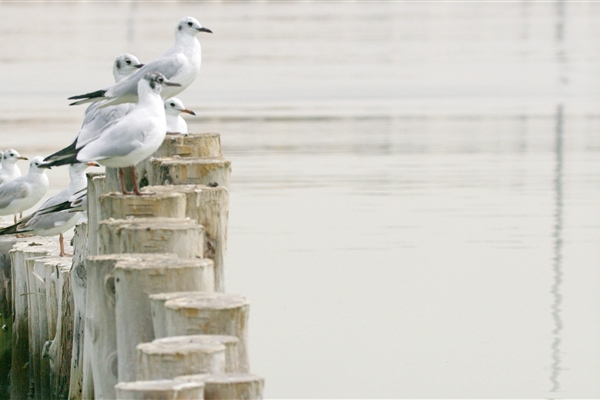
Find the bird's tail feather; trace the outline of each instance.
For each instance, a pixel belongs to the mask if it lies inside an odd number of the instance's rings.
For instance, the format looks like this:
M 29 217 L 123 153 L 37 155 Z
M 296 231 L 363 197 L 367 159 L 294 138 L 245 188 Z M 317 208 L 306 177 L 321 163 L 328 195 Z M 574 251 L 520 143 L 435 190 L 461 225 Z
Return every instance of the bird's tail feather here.
M 68 100 L 79 100 L 69 104 L 70 105 L 78 105 L 86 103 L 91 102 L 99 101 L 105 99 L 104 94 L 105 96 L 106 90 L 99 90 L 97 91 L 88 93 L 80 95 L 73 96 L 68 98 Z

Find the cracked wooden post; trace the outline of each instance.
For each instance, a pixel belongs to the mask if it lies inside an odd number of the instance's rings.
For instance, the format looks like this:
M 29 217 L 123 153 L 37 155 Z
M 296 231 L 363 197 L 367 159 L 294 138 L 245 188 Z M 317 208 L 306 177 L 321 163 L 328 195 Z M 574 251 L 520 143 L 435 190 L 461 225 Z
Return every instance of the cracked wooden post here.
M 186 198 L 182 193 L 164 191 L 152 195 L 142 196 L 126 195 L 116 192 L 111 192 L 100 197 L 101 220 L 116 219 L 126 219 L 131 217 L 140 218 L 150 218 L 154 217 L 169 218 L 185 218 Z
M 116 304 L 115 267 L 119 262 L 143 264 L 148 259 L 159 259 L 172 260 L 176 258 L 175 254 L 108 254 L 88 257 L 86 261 L 87 277 L 86 321 L 85 325 L 84 364 L 91 366 L 84 369 L 84 378 L 83 398 L 110 399 L 115 399 L 114 385 L 118 382 L 119 372 L 118 348 L 117 343 L 117 324 L 115 308 Z M 91 382 L 93 386 L 90 391 L 86 386 L 86 382 Z M 128 316 L 137 315 L 137 311 Z
M 186 382 L 171 380 L 158 380 L 154 381 L 146 381 L 126 382 L 120 383 L 115 387 L 117 400 L 147 400 L 151 399 L 160 400 L 195 400 L 204 398 L 203 390 L 205 385 L 201 382 Z
M 10 377 L 12 353 L 11 351 L 12 345 L 12 323 L 13 317 L 11 289 L 12 285 L 11 263 L 9 252 L 17 241 L 14 237 L 5 236 L 0 238 L 0 398 L 10 398 Z
M 101 215 L 101 208 L 99 204 L 99 200 L 100 196 L 107 192 L 106 187 L 106 181 L 105 174 L 101 173 L 87 173 L 88 180 L 87 199 L 88 228 L 87 230 L 89 234 L 87 240 L 87 254 L 91 256 L 99 254 L 98 227 L 98 223 L 102 220 Z
M 184 336 L 175 336 L 159 338 L 151 342 L 153 347 L 145 347 L 151 349 L 153 348 L 168 349 L 167 351 L 172 351 L 176 350 L 178 346 L 184 345 L 213 343 L 222 344 L 225 348 L 225 361 L 224 368 L 220 373 L 235 373 L 242 372 L 239 364 L 238 353 L 239 340 L 237 337 L 228 335 L 186 335 Z M 144 346 L 149 345 L 151 343 L 145 343 Z M 138 368 L 141 368 L 140 364 L 138 362 Z M 213 371 L 206 371 L 212 373 L 217 373 Z M 169 378 L 173 376 L 163 376 Z M 139 355 L 140 349 L 137 350 Z M 157 379 L 158 375 L 153 378 Z
M 74 247 L 71 270 L 70 271 L 70 282 L 72 290 L 73 302 L 73 317 L 72 350 L 68 396 L 69 400 L 81 399 L 83 394 L 84 346 L 85 311 L 86 301 L 87 272 L 85 266 L 85 261 L 88 249 L 88 223 L 83 223 L 75 226 L 73 241 Z M 92 388 L 91 382 L 87 382 L 88 395 Z
M 249 362 L 247 352 L 247 334 L 249 303 L 242 295 L 218 293 L 191 292 L 171 299 L 163 303 L 167 336 L 174 336 L 198 334 L 217 335 L 228 335 L 235 336 L 239 339 L 238 354 L 240 368 L 241 372 L 249 372 Z M 155 306 L 162 304 L 158 301 Z
M 178 258 L 174 255 L 149 254 L 142 260 L 124 260 L 117 263 L 114 270 L 116 297 L 116 316 L 119 382 L 136 381 L 136 345 L 153 340 L 154 336 L 150 303 L 148 296 L 156 293 L 169 292 L 180 290 L 214 292 L 214 279 L 213 262 L 208 259 L 186 259 Z
M 50 322 L 55 319 L 54 333 L 50 333 L 51 340 L 45 344 L 42 356 L 49 358 L 50 366 L 50 397 L 54 399 L 68 399 L 73 340 L 74 304 L 71 289 L 70 275 L 71 265 L 65 265 L 64 259 L 57 262 L 46 262 L 46 270 L 47 284 L 50 280 L 51 284 L 46 286 L 46 299 L 55 299 L 51 301 L 56 304 L 56 309 L 47 306 L 48 314 L 49 330 L 52 329 Z
M 99 248 L 100 254 L 145 253 L 175 253 L 181 258 L 203 258 L 203 235 L 204 229 L 194 221 L 187 219 L 165 218 L 141 218 L 137 219 L 114 220 L 110 219 L 99 222 L 99 233 L 101 240 Z
M 137 379 L 142 380 L 148 380 L 167 379 L 182 375 L 205 373 L 215 374 L 224 372 L 226 363 L 226 349 L 225 345 L 216 341 L 194 341 L 185 336 L 180 336 L 175 339 L 167 341 L 162 339 L 148 343 L 139 344 L 136 348 L 137 352 Z
M 166 186 L 151 186 L 144 188 L 144 191 L 154 192 L 156 195 L 170 193 L 183 193 L 186 197 L 185 217 L 196 221 L 205 228 L 204 243 L 204 257 L 213 259 L 215 267 L 215 289 L 219 292 L 224 292 L 225 288 L 224 277 L 224 260 L 227 244 L 228 200 L 228 190 L 223 187 L 211 187 L 203 185 L 170 185 Z
M 264 378 L 254 374 L 213 374 L 209 375 L 194 375 L 180 376 L 175 378 L 176 381 L 187 382 L 203 382 L 205 386 L 204 389 L 204 400 L 211 400 L 234 399 L 257 400 L 263 399 Z
M 147 170 L 147 175 L 145 178 L 149 186 L 194 184 L 195 185 L 216 185 L 228 188 L 231 169 L 231 161 L 221 158 L 154 158 L 149 161 L 150 165 Z
M 30 371 L 35 383 L 35 372 L 30 362 L 30 337 L 29 314 L 30 306 L 29 302 L 27 261 L 49 255 L 51 251 L 46 245 L 35 245 L 25 242 L 20 242 L 10 252 L 11 261 L 12 291 L 13 324 L 12 331 L 11 390 L 11 399 L 24 399 L 28 397 L 30 386 Z M 45 239 L 38 243 L 48 243 Z

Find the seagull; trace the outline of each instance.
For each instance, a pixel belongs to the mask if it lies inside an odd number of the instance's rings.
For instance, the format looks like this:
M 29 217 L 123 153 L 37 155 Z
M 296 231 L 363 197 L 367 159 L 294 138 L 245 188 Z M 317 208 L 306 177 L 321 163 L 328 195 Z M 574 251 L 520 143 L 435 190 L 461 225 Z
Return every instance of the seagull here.
M 70 184 L 54 196 L 46 200 L 36 212 L 22 219 L 13 225 L 0 230 L 0 235 L 32 233 L 41 236 L 52 236 L 59 235 L 60 253 L 60 257 L 70 255 L 65 253 L 63 233 L 75 226 L 81 219 L 84 213 L 80 209 L 73 211 L 70 209 L 63 210 L 56 207 L 64 202 L 68 202 L 75 193 L 79 193 L 87 190 L 87 180 L 85 174 L 86 167 L 91 166 L 100 166 L 96 163 L 86 163 L 88 164 L 77 163 L 69 166 Z
M 191 115 L 196 115 L 194 111 L 187 109 L 181 101 L 177 98 L 173 97 L 165 101 L 164 104 L 166 116 L 167 134 L 181 133 L 186 134 L 188 133 L 187 128 L 187 124 L 185 120 L 181 117 L 180 113 L 187 113 Z
M 80 95 L 70 97 L 69 100 L 77 100 L 69 105 L 76 105 L 108 99 L 110 100 L 99 107 L 104 107 L 129 102 L 136 102 L 138 97 L 137 86 L 138 81 L 149 72 L 160 72 L 168 79 L 181 85 L 175 88 L 166 88 L 162 94 L 163 100 L 172 97 L 184 90 L 195 80 L 199 72 L 201 64 L 201 46 L 195 36 L 200 32 L 213 33 L 210 29 L 203 27 L 195 18 L 187 16 L 181 19 L 177 24 L 175 30 L 175 44 L 161 56 L 144 65 L 141 69 L 126 79 L 100 90 Z
M 45 169 L 49 167 L 43 165 L 43 158 L 38 156 L 33 158 L 29 165 L 29 170 L 27 175 L 19 177 L 9 182 L 0 185 L 0 215 L 6 215 L 15 214 L 15 223 L 16 221 L 16 214 L 25 211 L 37 203 L 45 194 L 49 186 L 49 181 Z
M 0 185 L 11 181 L 21 176 L 21 172 L 16 164 L 18 160 L 29 160 L 25 157 L 22 157 L 17 151 L 13 149 L 8 149 L 3 154 L 1 163 L 2 167 L 0 170 Z
M 80 130 L 72 144 L 66 148 L 49 156 L 43 160 L 47 163 L 52 162 L 53 166 L 68 164 L 68 162 L 60 163 L 60 160 L 68 159 L 70 152 L 74 149 L 78 149 L 92 140 L 96 138 L 102 128 L 109 123 L 126 115 L 136 106 L 130 102 L 103 108 L 101 106 L 108 101 L 92 103 L 86 110 L 84 120 Z M 116 83 L 129 76 L 143 66 L 135 56 L 130 54 L 123 54 L 115 59 L 113 66 L 113 75 Z
M 79 148 L 71 150 L 67 159 L 69 163 L 95 161 L 102 165 L 112 168 L 119 168 L 122 192 L 126 194 L 132 194 L 125 189 L 123 168 L 133 166 L 151 155 L 159 148 L 163 141 L 166 133 L 166 119 L 163 101 L 160 95 L 163 87 L 181 86 L 177 83 L 171 82 L 158 72 L 151 72 L 145 74 L 138 82 L 139 101 L 133 110 L 123 117 L 105 126 L 99 133 L 98 137 Z M 134 184 L 134 193 L 141 196 L 135 175 L 135 168 L 131 168 Z M 53 166 L 52 162 L 43 166 Z

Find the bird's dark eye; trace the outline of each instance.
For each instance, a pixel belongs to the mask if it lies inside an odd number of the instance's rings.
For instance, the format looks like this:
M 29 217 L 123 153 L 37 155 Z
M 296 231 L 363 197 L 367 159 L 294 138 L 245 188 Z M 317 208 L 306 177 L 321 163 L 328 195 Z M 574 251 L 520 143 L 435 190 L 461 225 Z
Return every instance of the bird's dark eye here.
M 188 22 L 187 24 L 190 28 L 191 26 L 192 28 L 193 24 L 192 22 Z
M 175 104 L 174 103 L 170 103 L 171 106 L 174 107 L 175 107 Z
M 161 83 L 163 83 L 163 78 L 158 78 L 158 82 Z
M 131 62 L 129 59 L 126 59 L 126 62 L 128 65 L 132 63 Z

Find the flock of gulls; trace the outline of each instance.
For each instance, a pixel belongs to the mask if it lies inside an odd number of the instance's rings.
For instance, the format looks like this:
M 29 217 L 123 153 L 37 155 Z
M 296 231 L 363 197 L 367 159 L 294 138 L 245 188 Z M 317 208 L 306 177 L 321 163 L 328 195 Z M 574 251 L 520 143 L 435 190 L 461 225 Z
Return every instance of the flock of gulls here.
M 187 133 L 187 125 L 180 113 L 196 114 L 175 97 L 192 84 L 198 75 L 201 64 L 201 47 L 196 37 L 199 32 L 213 33 L 191 17 L 184 17 L 177 24 L 175 30 L 175 44 L 161 56 L 145 64 L 140 63 L 131 53 L 118 56 L 112 66 L 115 83 L 103 89 L 68 98 L 75 101 L 69 105 L 89 104 L 80 130 L 70 145 L 44 158 L 39 156 L 30 159 L 28 174 L 22 176 L 17 164 L 17 160 L 28 160 L 12 149 L 2 152 L 0 167 L 0 216 L 14 215 L 14 224 L 0 230 L 0 235 L 13 234 L 33 234 L 43 236 L 59 235 L 60 255 L 65 256 L 63 233 L 72 228 L 85 217 L 87 184 L 85 169 L 89 166 L 102 166 L 119 169 L 122 192 L 126 194 L 142 195 L 135 179 L 135 168 L 132 168 L 134 187 L 131 193 L 125 187 L 123 167 L 132 167 L 153 154 L 161 145 L 167 133 Z M 22 213 L 39 202 L 48 190 L 49 182 L 45 172 L 50 167 L 69 165 L 70 184 L 54 196 L 46 200 L 36 212 L 23 218 Z

